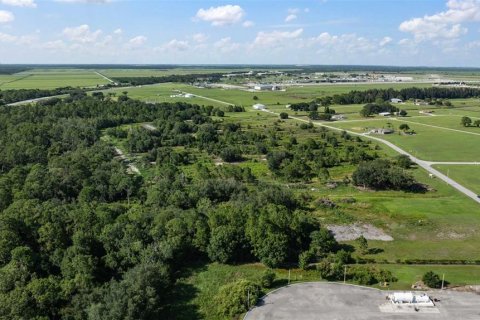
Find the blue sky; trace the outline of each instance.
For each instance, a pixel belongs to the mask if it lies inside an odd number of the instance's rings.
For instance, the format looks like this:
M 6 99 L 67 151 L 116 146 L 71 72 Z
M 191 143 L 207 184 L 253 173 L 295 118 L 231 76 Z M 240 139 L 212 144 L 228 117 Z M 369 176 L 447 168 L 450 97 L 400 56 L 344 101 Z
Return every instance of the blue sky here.
M 0 0 L 0 63 L 131 63 L 220 64 L 359 64 L 425 66 L 480 66 L 480 0 L 297 0 L 203 1 L 180 0 L 174 1 L 148 0 Z

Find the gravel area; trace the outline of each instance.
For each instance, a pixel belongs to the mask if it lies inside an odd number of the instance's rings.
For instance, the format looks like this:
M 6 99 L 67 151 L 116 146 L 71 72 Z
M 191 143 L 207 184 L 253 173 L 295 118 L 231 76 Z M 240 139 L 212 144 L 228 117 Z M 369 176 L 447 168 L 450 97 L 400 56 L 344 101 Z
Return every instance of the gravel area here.
M 351 225 L 328 225 L 327 228 L 334 234 L 336 241 L 347 241 L 354 240 L 358 238 L 362 235 L 368 240 L 393 241 L 393 237 L 387 234 L 381 229 L 374 227 L 373 225 L 367 224 L 356 223 Z

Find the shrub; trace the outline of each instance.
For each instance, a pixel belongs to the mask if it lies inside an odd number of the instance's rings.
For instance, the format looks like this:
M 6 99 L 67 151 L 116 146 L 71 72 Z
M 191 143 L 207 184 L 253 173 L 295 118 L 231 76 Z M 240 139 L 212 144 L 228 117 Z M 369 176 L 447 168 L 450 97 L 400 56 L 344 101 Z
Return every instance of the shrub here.
M 431 288 L 440 288 L 441 286 L 441 282 L 442 282 L 438 274 L 437 274 L 432 271 L 428 271 L 423 275 L 422 280 L 424 283 L 426 285 Z
M 266 269 L 268 270 L 265 270 L 261 277 L 260 281 L 261 285 L 265 288 L 271 288 L 273 284 L 276 277 L 276 276 L 275 272 L 271 269 Z
M 280 118 L 281 119 L 288 119 L 288 114 L 289 113 L 283 112 L 279 114 Z
M 248 311 L 248 308 L 254 306 L 261 294 L 260 287 L 259 285 L 250 281 L 244 279 L 240 279 L 232 283 L 222 286 L 214 299 L 218 314 L 223 318 L 232 318 L 235 316 Z
M 309 250 L 302 252 L 299 256 L 299 268 L 306 270 L 309 268 L 310 263 L 314 260 L 315 256 L 315 254 L 311 251 L 313 250 Z

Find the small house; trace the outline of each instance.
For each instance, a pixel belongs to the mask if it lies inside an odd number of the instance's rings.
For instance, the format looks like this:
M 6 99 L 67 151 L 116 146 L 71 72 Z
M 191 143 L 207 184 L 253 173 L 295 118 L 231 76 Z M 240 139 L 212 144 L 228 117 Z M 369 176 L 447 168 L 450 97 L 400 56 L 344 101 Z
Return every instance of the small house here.
M 254 106 L 253 104 L 253 109 L 256 110 L 265 110 L 266 108 L 266 106 L 262 104 L 255 104 Z
M 389 128 L 375 128 L 370 131 L 371 134 L 393 134 L 394 132 L 394 130 Z
M 402 103 L 403 103 L 403 100 L 397 98 L 393 98 L 389 101 L 392 103 L 397 103 L 395 104 Z

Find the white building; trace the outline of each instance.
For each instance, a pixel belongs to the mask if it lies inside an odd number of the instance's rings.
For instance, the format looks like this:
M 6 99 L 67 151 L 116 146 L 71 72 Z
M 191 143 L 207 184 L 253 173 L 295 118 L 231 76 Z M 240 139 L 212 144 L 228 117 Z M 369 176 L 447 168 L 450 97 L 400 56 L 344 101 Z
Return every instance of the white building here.
M 273 86 L 271 85 L 255 85 L 253 90 L 262 91 L 272 90 Z
M 258 84 L 254 86 L 254 90 L 259 91 L 278 91 L 282 89 L 280 87 L 276 85 L 266 84 Z
M 265 110 L 266 108 L 266 106 L 262 104 L 255 104 L 254 106 L 253 104 L 253 109 L 258 110 Z
M 403 100 L 397 98 L 393 98 L 389 101 L 391 101 L 391 103 L 403 103 Z
M 340 114 L 337 115 L 333 115 L 331 118 L 331 120 L 337 121 L 339 120 L 343 120 L 347 118 L 344 115 Z
M 403 292 L 396 292 L 394 293 L 389 295 L 388 297 L 393 304 L 412 304 L 424 306 L 434 306 L 433 302 L 427 294 L 423 293 Z

